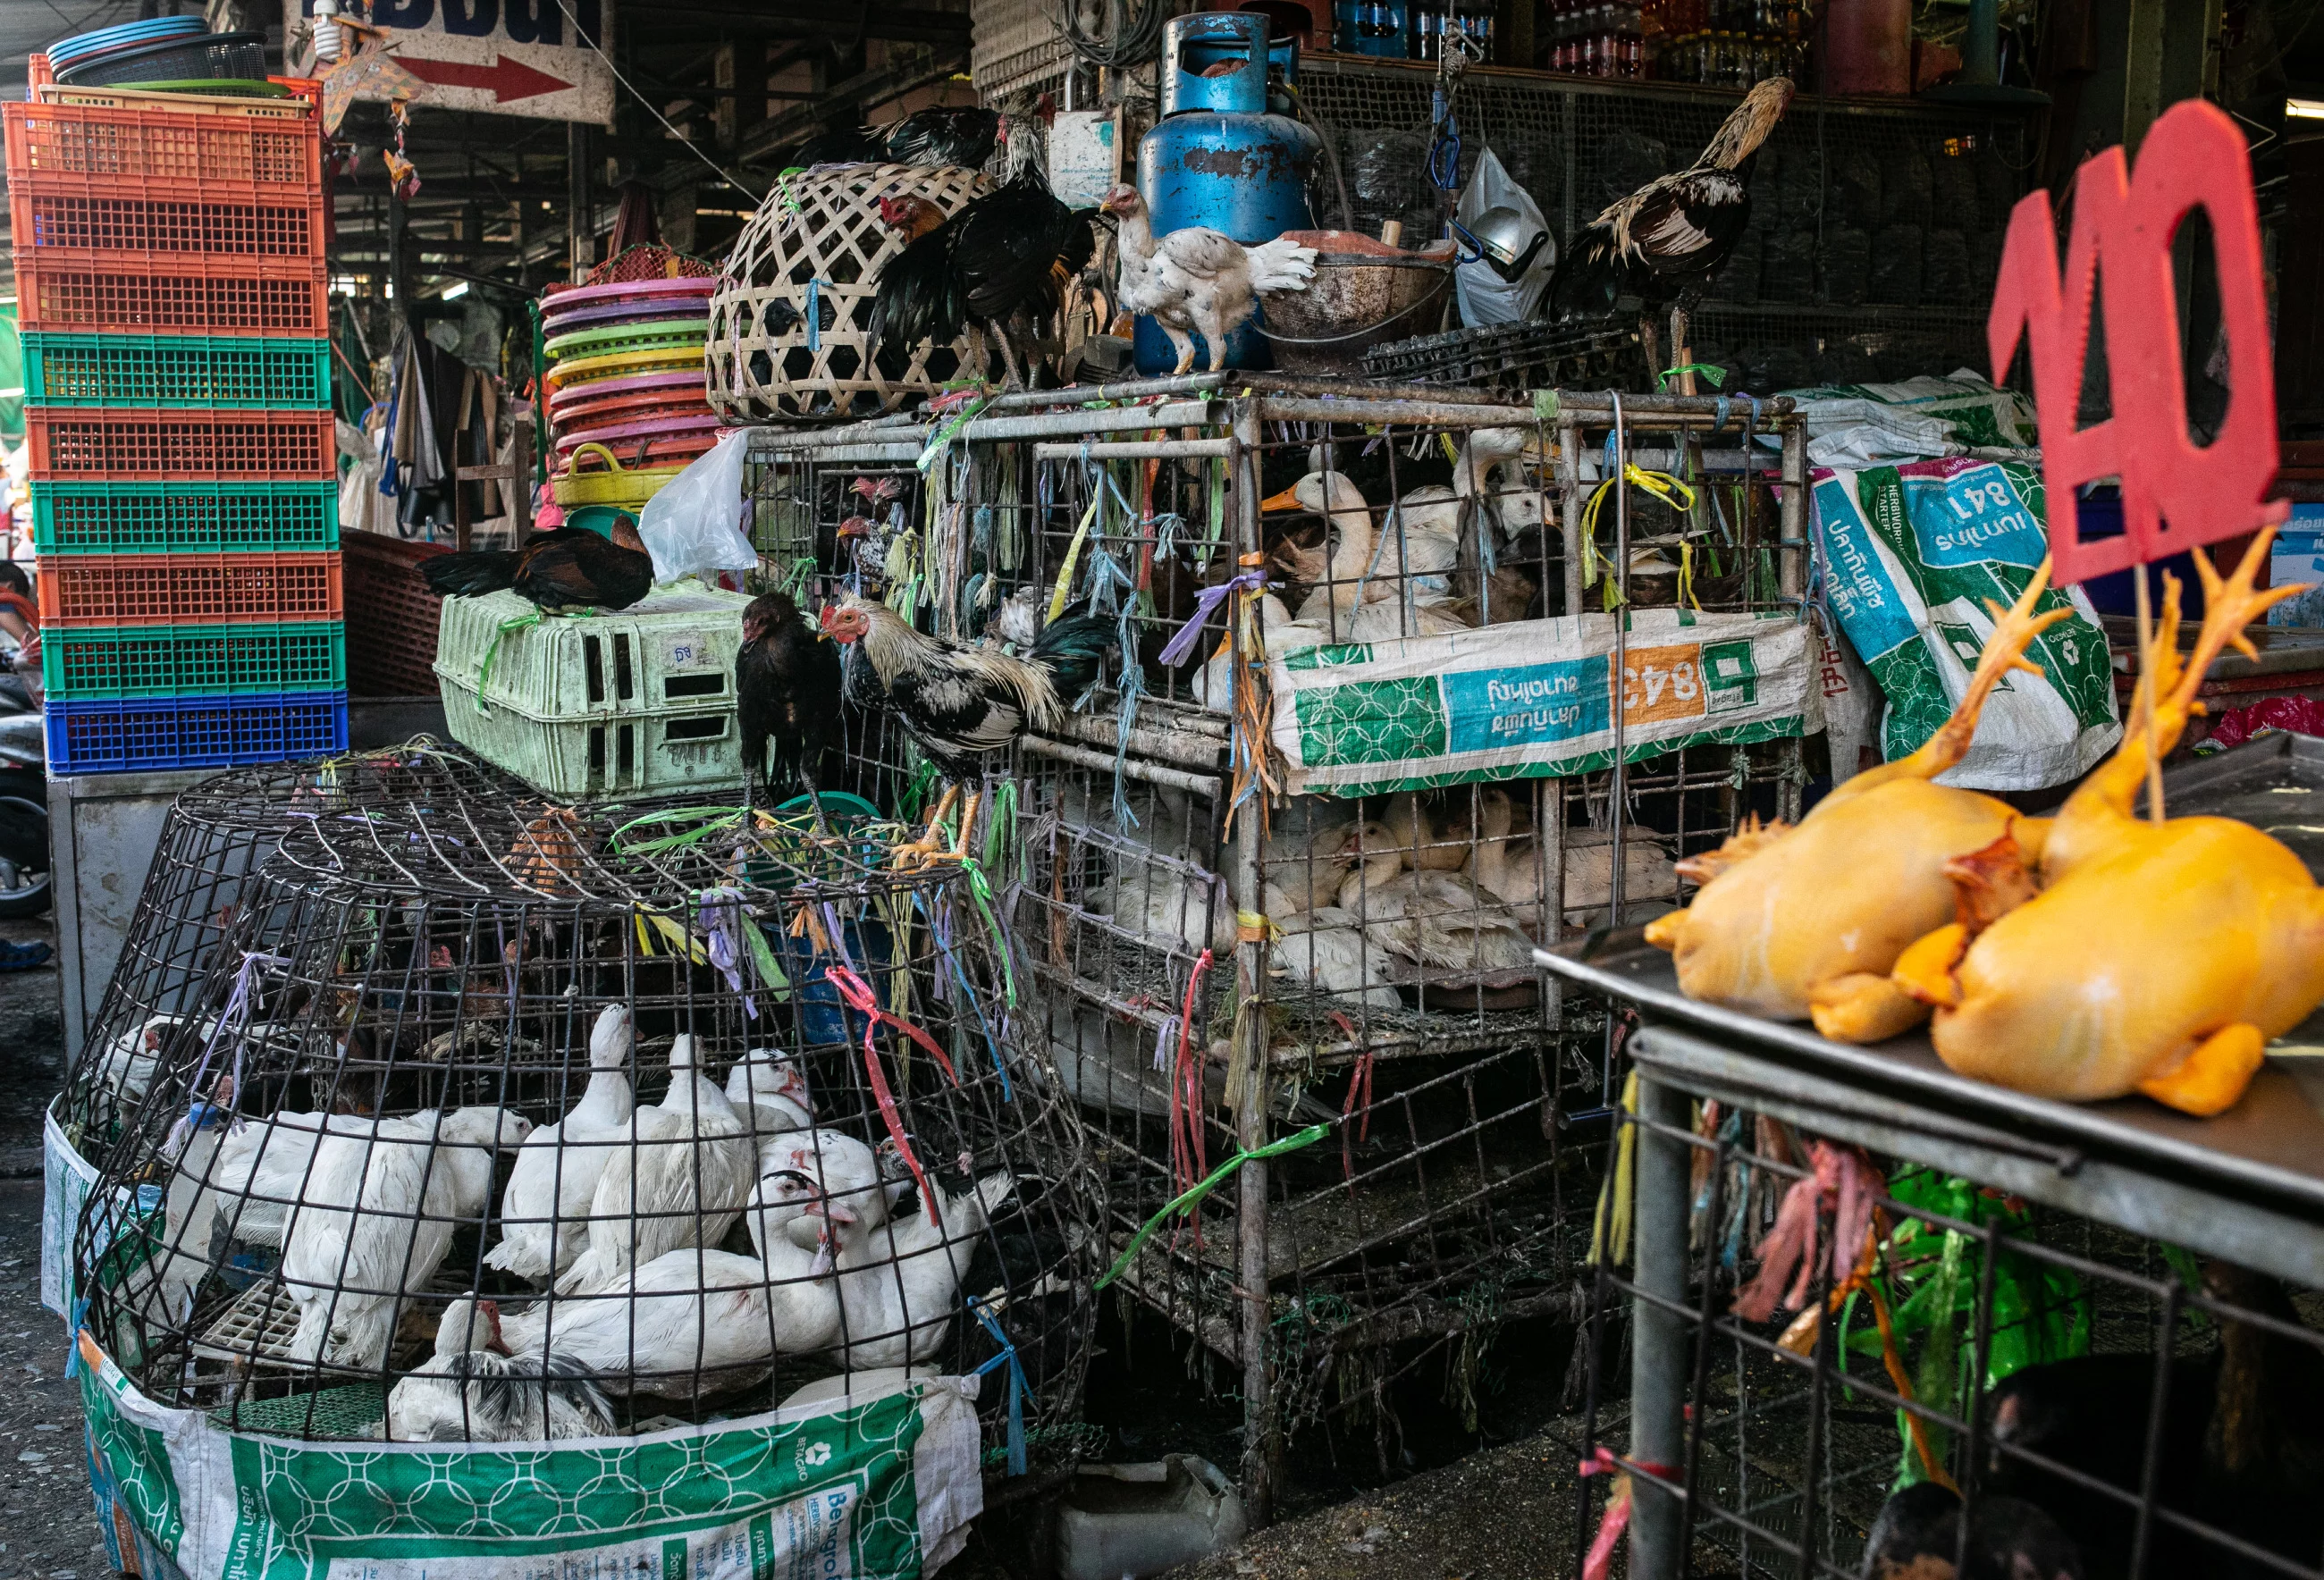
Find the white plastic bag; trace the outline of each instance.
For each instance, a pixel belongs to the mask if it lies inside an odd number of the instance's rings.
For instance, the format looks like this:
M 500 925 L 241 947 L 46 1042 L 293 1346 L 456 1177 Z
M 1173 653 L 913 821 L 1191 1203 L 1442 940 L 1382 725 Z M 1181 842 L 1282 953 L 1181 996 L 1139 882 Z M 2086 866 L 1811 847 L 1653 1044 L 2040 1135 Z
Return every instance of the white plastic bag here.
M 638 530 L 652 559 L 656 583 L 666 585 L 687 575 L 749 570 L 758 565 L 758 554 L 742 526 L 747 430 L 737 429 L 722 434 L 711 451 L 695 459 L 643 506 Z
M 1513 282 L 1505 280 L 1490 263 L 1481 259 L 1457 266 L 1454 280 L 1462 324 L 1472 326 L 1529 320 L 1548 284 L 1554 263 L 1554 248 L 1545 244 L 1521 278 Z M 1525 188 L 1511 179 L 1489 147 L 1481 153 L 1471 179 L 1459 199 L 1455 215 L 1462 225 L 1471 228 L 1486 212 L 1499 206 L 1514 208 L 1532 225 L 1548 230 L 1543 213 Z

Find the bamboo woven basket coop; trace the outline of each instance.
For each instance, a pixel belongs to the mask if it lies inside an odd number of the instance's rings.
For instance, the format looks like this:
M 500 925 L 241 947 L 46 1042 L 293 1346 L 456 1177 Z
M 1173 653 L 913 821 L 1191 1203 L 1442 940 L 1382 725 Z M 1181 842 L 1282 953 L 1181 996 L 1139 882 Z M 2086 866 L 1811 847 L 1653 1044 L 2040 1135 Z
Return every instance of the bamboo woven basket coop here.
M 136 935 L 198 941 L 129 954 L 96 1048 L 153 1046 L 140 1085 L 79 1098 L 96 1172 L 74 1256 L 89 1334 L 144 1400 L 239 1431 L 321 1441 L 371 1436 L 478 1442 L 640 1433 L 742 1417 L 899 1365 L 979 1379 L 988 1468 L 1010 1473 L 1080 1440 L 1071 1428 L 1087 1347 L 1097 1175 L 1083 1161 L 1079 1134 L 1016 1046 L 1028 1011 L 985 906 L 959 871 L 889 874 L 886 825 L 858 817 L 819 843 L 785 820 L 671 803 L 567 812 L 452 751 L 429 747 L 217 781 L 195 795 L 203 826 L 258 830 L 250 861 L 205 887 L 155 884 Z M 512 1391 L 462 1388 L 484 1375 L 511 1379 Z
M 880 198 L 919 197 L 949 215 L 993 188 L 991 180 L 972 170 L 881 164 L 820 168 L 779 181 L 735 243 L 721 288 L 712 299 L 706 349 L 707 399 L 723 418 L 736 422 L 849 418 L 878 415 L 975 370 L 969 341 L 937 346 L 923 341 L 900 353 L 876 347 L 870 335 L 874 282 L 886 262 L 902 250 L 903 238 L 881 220 Z
M 1544 987 L 1529 951 L 1562 930 L 1651 913 L 1683 896 L 1672 861 L 1720 842 L 1746 813 L 1795 815 L 1804 775 L 1800 723 L 1775 706 L 1494 774 L 1269 758 L 1270 795 L 1236 687 L 1273 686 L 1276 738 L 1300 709 L 1356 706 L 1306 682 L 1401 658 L 1435 575 L 1526 602 L 1526 641 L 1589 639 L 1592 675 L 1662 688 L 1681 642 L 1653 633 L 1696 620 L 1712 637 L 1804 642 L 1803 445 L 1790 415 L 1683 398 L 1623 400 L 1622 463 L 1712 478 L 1699 516 L 1602 491 L 1612 400 L 1577 393 L 1508 405 L 1466 391 L 1399 390 L 1236 374 L 1237 399 L 1204 376 L 1071 392 L 1110 408 L 1045 411 L 1040 394 L 1001 398 L 920 477 L 923 429 L 880 427 L 754 439 L 761 546 L 801 584 L 881 590 L 937 632 L 1020 643 L 1056 609 L 1115 614 L 1130 657 L 1055 733 L 1025 736 L 983 846 L 1009 895 L 1022 969 L 1045 990 L 1048 1068 L 1109 1177 L 1104 1240 L 1113 1281 L 1241 1371 L 1251 1408 L 1244 1488 L 1266 1494 L 1268 1443 L 1304 1419 L 1362 1408 L 1364 1377 L 1437 1352 L 1460 1384 L 1505 1318 L 1573 1315 L 1609 1111 L 1609 1023 L 1601 1006 Z M 1486 565 L 1460 559 L 1432 573 L 1330 562 L 1358 520 L 1351 506 L 1286 530 L 1258 509 L 1327 469 L 1357 483 L 1365 530 L 1419 559 L 1420 516 L 1385 509 L 1452 474 L 1445 457 L 1483 429 L 1522 451 L 1462 511 L 1531 512 Z M 1531 926 L 1464 959 L 1385 949 L 1371 892 L 1424 869 L 1455 876 L 1524 845 L 1500 876 L 1532 898 Z M 1202 593 L 1263 563 L 1282 603 L 1323 592 L 1328 627 L 1308 652 L 1271 649 L 1263 673 L 1221 646 L 1241 594 L 1204 603 Z M 1684 615 L 1651 560 L 1717 533 Z M 912 764 L 876 732 L 851 747 L 863 783 L 910 785 Z M 1284 1144 L 1213 1189 L 1184 1217 L 1155 1226 L 1163 1204 L 1230 1159 Z M 867 513 L 881 523 L 870 542 L 832 554 L 832 525 Z M 1584 565 L 1611 574 L 1633 618 L 1581 614 L 1611 601 Z M 1383 739 L 1412 721 L 1348 713 Z M 1330 948 L 1357 979 L 1329 978 L 1317 962 Z M 1419 682 L 1390 678 L 1381 695 L 1419 694 Z

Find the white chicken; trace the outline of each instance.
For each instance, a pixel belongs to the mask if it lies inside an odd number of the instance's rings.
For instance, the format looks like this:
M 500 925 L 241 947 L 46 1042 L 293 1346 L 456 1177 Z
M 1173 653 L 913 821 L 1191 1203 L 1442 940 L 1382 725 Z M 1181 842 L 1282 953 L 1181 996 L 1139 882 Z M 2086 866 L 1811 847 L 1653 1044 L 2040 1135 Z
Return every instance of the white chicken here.
M 480 1220 L 489 1200 L 496 1148 L 520 1146 L 532 1126 L 522 1116 L 498 1107 L 467 1108 L 381 1121 L 366 1134 L 342 1134 L 335 1127 L 322 1134 L 283 1235 L 282 1282 L 300 1316 L 288 1349 L 291 1359 L 369 1369 L 384 1364 L 404 1295 L 424 1290 L 439 1267 L 458 1223 Z
M 842 1310 L 837 1358 L 848 1370 L 907 1364 L 928 1359 L 940 1347 L 960 1303 L 960 1285 L 989 1216 L 1014 1188 L 1010 1175 L 1005 1170 L 988 1176 L 958 1197 L 936 1185 L 941 1220 L 933 1224 L 925 1212 L 890 1220 L 876 1229 L 853 1225 L 838 1230 L 837 1280 Z M 964 1153 L 960 1165 L 966 1171 L 973 1161 Z
M 796 1059 L 779 1049 L 750 1049 L 729 1072 L 725 1087 L 727 1099 L 761 1153 L 790 1132 L 813 1127 L 815 1112 L 807 1081 Z
M 581 1366 L 607 1391 L 689 1401 L 745 1387 L 764 1378 L 776 1355 L 813 1353 L 829 1347 L 840 1332 L 840 1303 L 827 1254 L 804 1252 L 778 1238 L 763 1260 L 695 1246 L 669 1252 L 622 1276 L 608 1289 L 584 1298 L 554 1297 L 502 1318 L 503 1333 L 518 1357 L 558 1355 Z
M 391 1441 L 485 1442 L 534 1441 L 612 1436 L 617 1431 L 611 1405 L 585 1366 L 562 1353 L 516 1358 L 507 1351 L 495 1303 L 470 1294 L 450 1302 L 438 1327 L 432 1357 L 397 1383 L 388 1395 L 383 1436 Z
M 684 1246 L 717 1245 L 740 1216 L 758 1174 L 757 1161 L 744 1125 L 718 1086 L 698 1071 L 696 1038 L 684 1033 L 675 1039 L 669 1056 L 671 1084 L 661 1104 L 636 1109 L 610 1153 L 591 1202 L 588 1244 L 554 1286 L 560 1295 L 610 1289 L 632 1269 Z
M 1196 355 L 1191 330 L 1208 343 L 1210 372 L 1222 367 L 1227 339 L 1252 317 L 1259 297 L 1305 289 L 1314 277 L 1315 250 L 1281 238 L 1248 247 L 1213 229 L 1187 226 L 1155 239 L 1147 206 L 1134 186 L 1118 185 L 1101 202 L 1102 210 L 1118 216 L 1119 305 L 1123 312 L 1151 315 L 1177 354 L 1176 374 L 1191 371 Z
M 485 1263 L 540 1284 L 549 1282 L 570 1267 L 587 1244 L 590 1209 L 597 1186 L 616 1148 L 625 1145 L 635 1098 L 625 1071 L 634 1047 L 634 1020 L 628 1006 L 613 1006 L 601 1012 L 591 1032 L 589 1052 L 591 1074 L 579 1102 L 558 1121 L 533 1131 L 521 1150 L 502 1200 L 503 1238 L 486 1255 Z

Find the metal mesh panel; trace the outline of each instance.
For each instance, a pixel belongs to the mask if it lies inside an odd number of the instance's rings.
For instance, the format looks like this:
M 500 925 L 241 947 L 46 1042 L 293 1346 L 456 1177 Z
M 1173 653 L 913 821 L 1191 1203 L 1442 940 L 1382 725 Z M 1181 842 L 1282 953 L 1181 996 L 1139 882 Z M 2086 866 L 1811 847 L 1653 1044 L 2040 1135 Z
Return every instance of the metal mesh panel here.
M 1982 321 L 2011 206 L 2024 191 L 2030 133 L 2016 115 L 1919 104 L 1891 109 L 1800 99 L 1761 153 L 1752 177 L 1753 222 L 1695 317 L 1697 361 L 1736 361 L 1758 392 L 1818 381 L 1889 378 L 1984 363 Z M 1559 236 L 1570 238 L 1608 204 L 1694 159 L 1737 102 L 1733 94 L 1674 87 L 1618 88 L 1473 72 L 1461 82 L 1454 108 L 1462 134 L 1460 183 L 1465 185 L 1487 146 L 1536 199 Z M 1304 63 L 1301 87 L 1305 108 L 1334 133 L 1356 227 L 1376 234 L 1384 219 L 1404 220 L 1407 234 L 1439 234 L 1438 197 L 1425 173 L 1434 73 L 1332 60 Z M 1326 175 L 1312 191 L 1319 222 L 1338 223 L 1339 194 Z
M 1833 1577 L 1912 1573 L 1916 1553 L 1950 1564 L 1962 1517 L 1997 1574 L 2319 1575 L 2324 1526 L 2312 1499 L 2285 1495 L 2316 1462 L 2319 1441 L 2307 1406 L 2324 1384 L 2324 1295 L 1918 1165 L 1879 1163 L 1767 1116 L 1697 1103 L 1691 1129 L 1637 1119 L 1640 1146 L 1665 1136 L 1692 1160 L 1684 1300 L 1655 1308 L 1677 1327 L 1687 1411 L 1683 1463 L 1655 1466 L 1637 1496 L 1666 1501 L 1681 1487 L 1674 1575 Z M 1630 1364 L 1615 1337 L 1637 1285 L 1609 1270 L 1589 1332 L 1593 1445 L 1618 1446 Z M 1738 1316 L 1787 1209 L 1808 1237 L 1796 1295 Z M 1843 1170 L 1868 1182 L 1865 1214 L 1844 1231 L 1835 1208 Z M 1967 1510 L 1925 1485 L 1892 1500 L 1897 1489 L 1941 1477 L 1962 1490 Z M 1834 1239 L 1867 1229 L 1865 1254 Z M 2069 1543 L 2080 1567 L 2058 1561 Z
M 1525 423 L 1522 456 L 1489 477 L 1475 508 L 1499 520 L 1494 574 L 1468 561 L 1425 566 L 1418 502 L 1454 475 L 1448 455 L 1484 420 L 1430 408 L 1418 392 L 1352 422 L 1261 420 L 1251 441 L 1231 400 L 1155 414 L 1155 428 L 987 441 L 974 426 L 920 472 L 928 431 L 896 423 L 762 446 L 756 490 L 759 544 L 806 587 L 881 590 L 928 630 L 1025 647 L 1056 600 L 1119 620 L 1121 638 L 1089 703 L 986 776 L 1010 817 L 975 844 L 1008 907 L 1022 975 L 1041 991 L 1045 1077 L 1065 1098 L 1108 1183 L 1095 1237 L 1124 1290 L 1224 1359 L 1260 1364 L 1275 1380 L 1250 1407 L 1250 1439 L 1365 1409 L 1367 1378 L 1489 1341 L 1494 1323 L 1524 1316 L 1570 1317 L 1606 1139 L 1609 1025 L 1601 1006 L 1545 991 L 1528 958 L 1534 941 L 1661 909 L 1682 893 L 1674 861 L 1717 845 L 1747 813 L 1796 812 L 1798 743 L 1685 749 L 1579 777 L 1358 800 L 1302 795 L 1270 806 L 1250 873 L 1265 918 L 1238 916 L 1250 803 L 1227 824 L 1234 776 L 1226 604 L 1210 611 L 1184 662 L 1159 662 L 1204 590 L 1263 557 L 1272 602 L 1371 641 L 1424 629 L 1452 593 L 1498 620 L 1563 613 L 1568 599 L 1561 442 L 1593 488 L 1604 418 Z M 1803 579 L 1803 554 L 1766 488 L 1769 449 L 1742 475 L 1741 408 L 1715 433 L 1704 401 L 1697 434 L 1713 473 L 1691 591 L 1706 611 L 1776 608 Z M 1419 868 L 1462 881 L 1499 858 L 1500 891 L 1474 889 L 1431 957 L 1393 944 L 1376 903 Z M 1635 491 L 1628 500 L 1629 595 L 1641 608 L 1673 603 L 1682 519 Z M 1130 1247 L 1166 1204 L 1256 1138 L 1284 1139 L 1326 1120 L 1334 1133 L 1216 1190 Z M 1332 548 L 1358 529 L 1349 506 L 1284 508 L 1315 469 L 1318 446 L 1361 492 L 1363 526 L 1383 555 L 1360 569 Z M 851 739 L 851 769 L 865 785 L 915 783 L 900 735 L 875 718 Z M 1264 1117 L 1250 1123 L 1226 1098 L 1253 1020 L 1268 1078 Z M 1671 421 L 1628 437 L 1637 464 L 1678 467 Z M 1517 946 L 1509 959 L 1454 958 L 1468 928 Z M 1247 487 L 1275 502 L 1253 528 L 1241 512 Z M 1609 565 L 1617 512 L 1609 506 L 1597 532 Z M 1084 409 L 1077 424 L 1131 416 Z
M 833 837 L 723 807 L 550 808 L 462 756 L 419 743 L 394 751 L 226 777 L 190 793 L 163 850 L 189 860 L 150 887 L 67 1108 L 99 1171 L 75 1247 L 91 1329 L 145 1393 L 244 1429 L 318 1438 L 367 1434 L 460 1441 L 595 1436 L 764 1410 L 831 1373 L 910 1363 L 970 1373 L 1011 1344 L 1031 1391 L 1024 1415 L 1038 1429 L 1074 1408 L 1093 1309 L 1081 1234 L 1096 1183 L 1038 1069 L 1015 1055 L 1017 980 L 962 873 L 889 874 L 886 825 L 841 814 Z M 1008 1366 L 991 1370 L 982 1405 L 998 1442 L 1011 1413 Z

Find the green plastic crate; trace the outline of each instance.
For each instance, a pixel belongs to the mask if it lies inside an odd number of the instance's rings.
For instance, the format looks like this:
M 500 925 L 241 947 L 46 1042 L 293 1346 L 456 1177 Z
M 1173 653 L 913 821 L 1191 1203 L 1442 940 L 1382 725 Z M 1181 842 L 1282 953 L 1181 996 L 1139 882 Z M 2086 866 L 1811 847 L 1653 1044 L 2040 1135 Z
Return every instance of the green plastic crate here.
M 337 482 L 327 481 L 273 482 L 138 481 L 32 482 L 35 545 L 41 555 L 104 555 L 141 553 L 332 551 L 340 547 Z
M 688 583 L 655 591 L 629 610 L 576 617 L 546 615 L 512 592 L 443 601 L 435 668 L 453 739 L 549 795 L 566 801 L 740 787 L 743 781 L 733 677 L 748 597 Z
M 219 625 L 46 629 L 42 636 L 43 683 L 47 696 L 60 700 L 113 699 L 229 694 L 274 694 L 344 690 L 347 683 L 344 625 L 332 621 L 262 625 Z
M 332 396 L 330 344 L 327 339 L 28 332 L 23 335 L 24 398 L 29 406 L 294 409 L 328 409 Z

